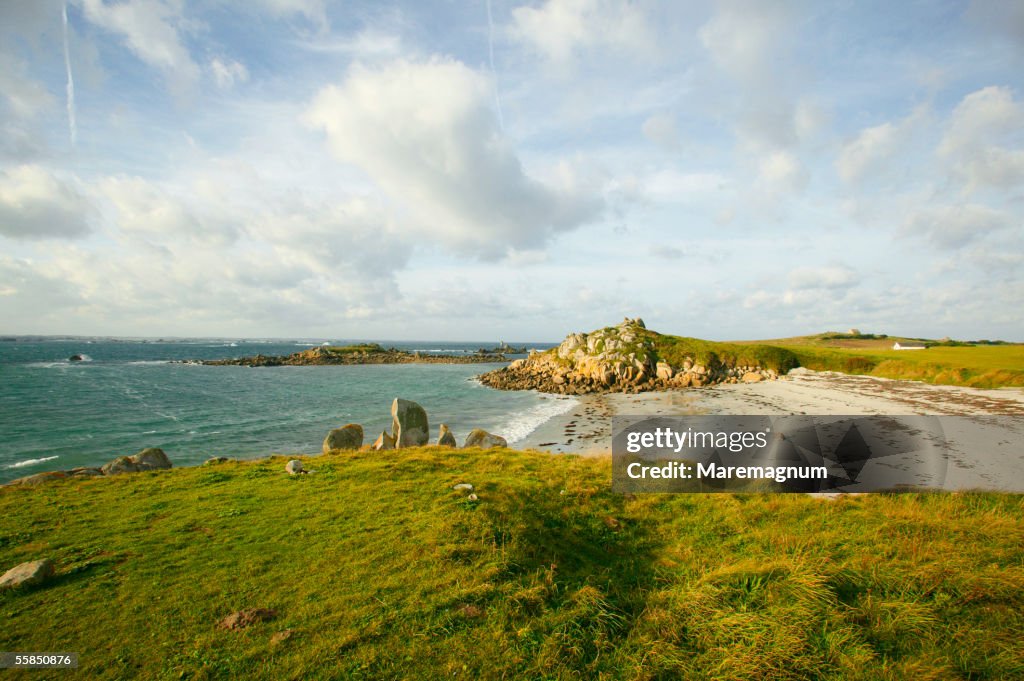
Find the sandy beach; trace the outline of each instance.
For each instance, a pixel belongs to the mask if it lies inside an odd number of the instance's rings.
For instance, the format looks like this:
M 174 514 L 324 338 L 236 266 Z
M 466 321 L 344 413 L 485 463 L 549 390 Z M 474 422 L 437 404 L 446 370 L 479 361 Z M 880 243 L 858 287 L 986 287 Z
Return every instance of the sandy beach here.
M 575 397 L 576 406 L 544 423 L 516 446 L 560 453 L 604 455 L 611 451 L 611 417 L 619 415 L 643 416 L 720 414 L 901 415 L 915 414 L 963 417 L 944 421 L 950 458 L 945 487 L 952 490 L 980 488 L 1024 492 L 1024 449 L 1019 445 L 1024 439 L 1024 389 L 983 390 L 796 369 L 782 380 L 748 384 L 731 384 L 702 388 L 634 394 L 604 394 Z M 993 419 L 997 415 L 1011 415 L 1015 419 Z

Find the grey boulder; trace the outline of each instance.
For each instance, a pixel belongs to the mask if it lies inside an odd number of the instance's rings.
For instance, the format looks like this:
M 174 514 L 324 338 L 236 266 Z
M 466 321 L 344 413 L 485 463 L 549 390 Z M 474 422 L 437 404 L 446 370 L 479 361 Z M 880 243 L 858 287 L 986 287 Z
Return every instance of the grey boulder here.
M 396 398 L 393 403 L 391 410 L 393 421 L 392 433 L 396 441 L 396 447 L 410 447 L 426 445 L 429 440 L 429 425 L 426 412 L 420 405 L 413 401 Z

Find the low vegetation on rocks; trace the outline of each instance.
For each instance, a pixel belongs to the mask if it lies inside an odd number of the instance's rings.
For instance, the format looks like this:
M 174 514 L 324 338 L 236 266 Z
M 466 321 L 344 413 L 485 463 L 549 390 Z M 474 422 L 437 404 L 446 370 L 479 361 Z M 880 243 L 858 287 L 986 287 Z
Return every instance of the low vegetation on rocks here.
M 712 342 L 663 334 L 647 329 L 641 319 L 626 318 L 621 324 L 587 333 L 571 333 L 557 348 L 530 354 L 527 358 L 514 361 L 507 367 L 484 374 L 480 379 L 485 385 L 502 389 L 534 389 L 549 393 L 578 394 L 597 392 L 636 392 L 702 386 L 720 383 L 755 382 L 774 379 L 798 365 L 795 354 L 785 349 L 764 345 L 743 345 Z

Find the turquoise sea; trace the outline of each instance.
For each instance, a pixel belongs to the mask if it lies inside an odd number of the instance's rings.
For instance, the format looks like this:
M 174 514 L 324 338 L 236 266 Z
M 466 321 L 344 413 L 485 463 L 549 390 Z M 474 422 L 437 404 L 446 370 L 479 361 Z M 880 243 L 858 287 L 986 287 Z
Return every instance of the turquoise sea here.
M 555 414 L 568 410 L 574 401 L 525 391 L 498 391 L 480 385 L 474 377 L 501 364 L 315 366 L 258 368 L 180 364 L 172 360 L 232 358 L 258 354 L 283 356 L 324 341 L 241 341 L 205 340 L 143 341 L 21 339 L 0 342 L 0 482 L 43 471 L 98 465 L 146 447 L 162 447 L 176 465 L 195 465 L 213 456 L 255 458 L 277 453 L 318 453 L 327 431 L 350 422 L 362 423 L 368 442 L 390 426 L 390 405 L 395 396 L 413 400 L 426 408 L 434 438 L 439 424 L 447 423 L 461 442 L 470 429 L 480 427 L 506 437 L 512 445 Z M 496 343 L 381 342 L 382 346 L 433 353 L 467 353 Z M 84 354 L 86 361 L 69 362 L 72 354 Z M 532 348 L 552 347 L 550 343 L 525 344 Z M 332 345 L 350 342 L 331 338 Z

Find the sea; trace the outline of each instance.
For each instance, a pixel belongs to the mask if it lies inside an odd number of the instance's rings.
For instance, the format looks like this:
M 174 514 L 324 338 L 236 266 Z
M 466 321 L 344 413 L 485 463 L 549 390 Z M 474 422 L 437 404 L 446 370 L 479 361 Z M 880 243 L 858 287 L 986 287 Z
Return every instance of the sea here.
M 200 464 L 210 457 L 259 458 L 275 454 L 318 454 L 328 431 L 351 422 L 363 425 L 366 443 L 391 427 L 390 406 L 396 396 L 418 402 L 427 412 L 434 440 L 440 423 L 447 423 L 460 442 L 473 427 L 504 436 L 513 447 L 548 419 L 572 408 L 575 399 L 526 391 L 501 391 L 482 386 L 475 377 L 504 363 L 260 367 L 195 365 L 180 361 L 288 354 L 322 344 L 341 345 L 356 342 L 343 339 L 254 340 L 166 339 L 12 339 L 0 340 L 0 483 L 44 471 L 99 466 L 119 456 L 133 454 L 146 447 L 161 447 L 176 466 Z M 427 354 L 469 354 L 482 347 L 493 348 L 495 343 L 384 341 L 380 345 Z M 528 348 L 546 349 L 553 343 L 525 343 Z M 69 361 L 72 355 L 83 355 L 84 361 Z

